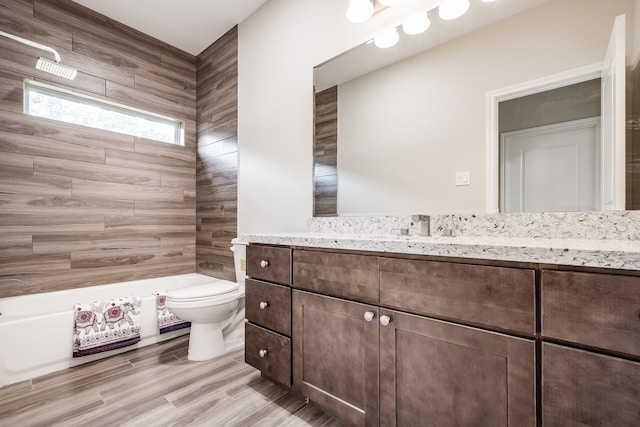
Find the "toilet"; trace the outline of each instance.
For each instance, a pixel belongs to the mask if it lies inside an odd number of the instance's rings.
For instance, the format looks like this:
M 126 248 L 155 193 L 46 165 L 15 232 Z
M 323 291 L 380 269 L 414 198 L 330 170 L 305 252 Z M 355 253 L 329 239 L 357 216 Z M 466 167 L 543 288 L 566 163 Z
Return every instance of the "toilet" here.
M 231 249 L 234 253 L 234 257 L 237 281 L 233 282 L 221 279 L 211 278 L 210 282 L 169 291 L 166 296 L 166 307 L 174 314 L 184 320 L 191 322 L 191 327 L 188 352 L 188 360 L 195 361 L 205 361 L 222 355 L 230 351 L 244 346 L 242 326 L 244 322 L 244 286 L 246 250 L 246 244 L 233 239 Z

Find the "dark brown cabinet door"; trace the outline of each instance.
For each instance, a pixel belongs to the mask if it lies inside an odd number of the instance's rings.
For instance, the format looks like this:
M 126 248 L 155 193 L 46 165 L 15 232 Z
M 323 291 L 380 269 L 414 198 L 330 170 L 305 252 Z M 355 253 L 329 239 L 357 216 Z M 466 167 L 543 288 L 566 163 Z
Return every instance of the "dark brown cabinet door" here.
M 292 333 L 293 351 L 293 386 L 296 392 L 307 397 L 313 402 L 331 413 L 355 426 L 378 426 L 378 355 L 379 347 L 378 308 L 367 305 L 324 296 L 316 295 L 301 291 L 293 291 L 293 316 Z M 365 312 L 373 316 L 370 321 L 365 320 Z
M 380 326 L 380 426 L 435 426 L 439 427 L 456 426 L 518 426 L 536 426 L 535 387 L 535 345 L 533 340 L 523 339 L 394 311 L 380 309 L 380 319 L 389 318 L 388 326 Z
M 640 363 L 552 344 L 544 343 L 542 349 L 542 397 L 543 423 L 545 427 L 583 426 L 600 427 L 610 426 L 621 427 L 640 427 Z

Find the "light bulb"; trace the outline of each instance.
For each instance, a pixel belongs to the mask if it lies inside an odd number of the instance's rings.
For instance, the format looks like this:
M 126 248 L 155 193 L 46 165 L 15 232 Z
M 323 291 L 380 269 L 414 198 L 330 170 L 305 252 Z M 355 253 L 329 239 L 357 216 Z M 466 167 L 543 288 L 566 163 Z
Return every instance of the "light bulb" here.
M 374 39 L 375 45 L 379 48 L 389 48 L 393 46 L 397 43 L 399 39 L 399 35 L 395 27 L 394 27 L 384 30 L 376 35 Z
M 439 9 L 439 16 L 444 20 L 450 20 L 455 19 L 463 15 L 468 10 L 470 5 L 468 0 L 445 0 L 440 4 Z
M 392 6 L 401 2 L 403 0 L 377 0 L 384 6 Z
M 425 31 L 429 28 L 430 24 L 430 19 L 426 13 L 422 12 L 423 13 L 417 13 L 409 16 L 403 21 L 402 26 L 403 31 L 407 34 L 413 35 L 421 33 Z
M 350 0 L 346 15 L 347 15 L 348 20 L 354 23 L 359 23 L 364 22 L 370 18 L 373 15 L 374 9 L 373 5 L 370 0 Z

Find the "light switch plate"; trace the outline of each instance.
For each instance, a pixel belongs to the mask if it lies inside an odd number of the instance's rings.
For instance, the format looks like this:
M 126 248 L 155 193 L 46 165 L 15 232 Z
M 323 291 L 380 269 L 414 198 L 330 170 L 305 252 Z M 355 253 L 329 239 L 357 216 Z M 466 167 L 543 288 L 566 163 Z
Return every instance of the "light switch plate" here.
M 468 171 L 464 171 L 462 172 L 456 172 L 456 186 L 466 186 L 470 185 L 470 172 Z

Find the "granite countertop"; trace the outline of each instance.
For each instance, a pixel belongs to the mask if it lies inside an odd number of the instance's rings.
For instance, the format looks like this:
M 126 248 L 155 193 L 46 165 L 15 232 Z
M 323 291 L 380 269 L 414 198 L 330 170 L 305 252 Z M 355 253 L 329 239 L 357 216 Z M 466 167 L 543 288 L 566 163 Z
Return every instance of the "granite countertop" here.
M 640 240 L 562 239 L 511 237 L 493 237 L 459 236 L 454 237 L 434 236 L 429 237 L 413 235 L 332 233 L 324 232 L 303 232 L 299 233 L 248 234 L 240 235 L 240 240 L 249 243 L 254 243 L 350 250 L 456 257 L 582 266 L 636 270 L 640 270 Z

